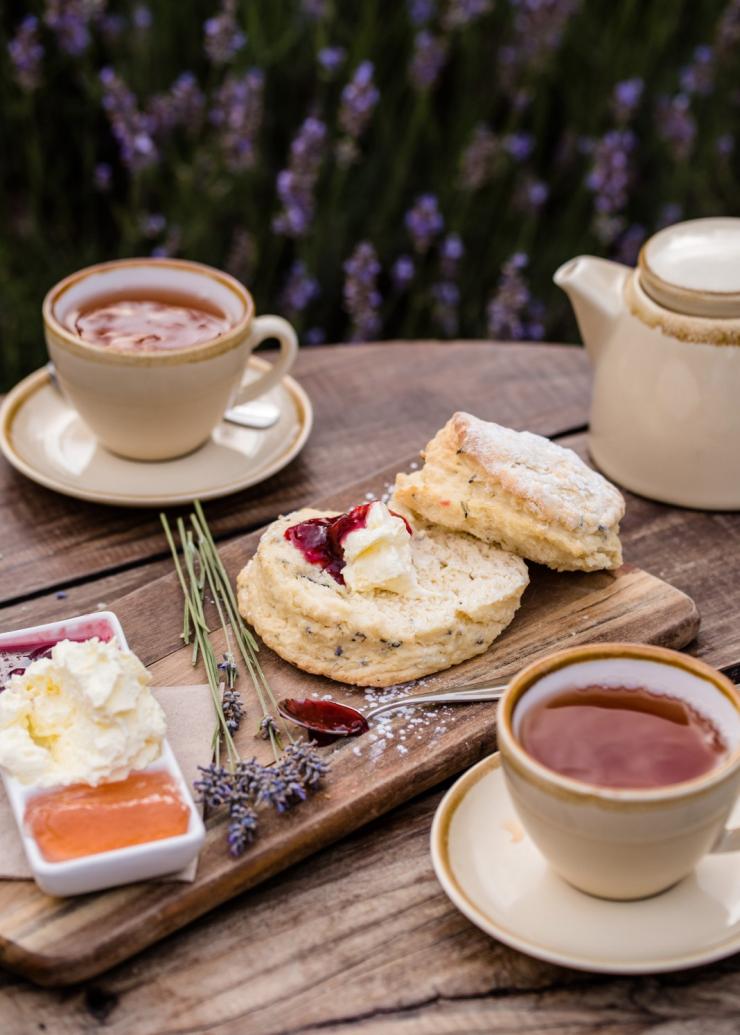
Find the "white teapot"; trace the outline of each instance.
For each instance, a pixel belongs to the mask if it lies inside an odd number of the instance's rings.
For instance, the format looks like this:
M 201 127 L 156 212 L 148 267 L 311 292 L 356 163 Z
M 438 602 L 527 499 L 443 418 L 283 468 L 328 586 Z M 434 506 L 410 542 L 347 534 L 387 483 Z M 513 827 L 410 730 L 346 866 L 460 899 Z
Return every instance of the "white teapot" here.
M 657 233 L 642 247 L 637 269 L 586 255 L 565 262 L 556 272 L 553 280 L 569 295 L 585 345 L 595 370 L 588 446 L 596 464 L 612 479 L 640 495 L 682 506 L 721 510 L 740 509 L 740 218 L 708 218 L 676 224 Z

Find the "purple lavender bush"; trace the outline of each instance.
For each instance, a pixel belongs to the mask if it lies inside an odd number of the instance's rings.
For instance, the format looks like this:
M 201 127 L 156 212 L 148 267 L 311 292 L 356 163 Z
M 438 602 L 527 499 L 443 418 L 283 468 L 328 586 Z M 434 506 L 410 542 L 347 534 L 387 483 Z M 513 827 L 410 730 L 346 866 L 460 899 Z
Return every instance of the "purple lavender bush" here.
M 587 251 L 632 263 L 646 235 L 675 220 L 738 210 L 737 141 L 740 101 L 735 72 L 740 54 L 740 0 L 707 0 L 694 4 L 589 4 L 582 0 L 195 0 L 186 5 L 122 0 L 32 0 L 0 10 L 0 76 L 3 149 L 0 236 L 0 390 L 45 360 L 38 307 L 51 283 L 78 267 L 107 258 L 140 254 L 188 257 L 227 269 L 251 287 L 261 311 L 281 311 L 295 323 L 304 344 L 412 337 L 574 340 L 575 330 L 566 302 L 551 284 L 552 271 L 566 258 Z

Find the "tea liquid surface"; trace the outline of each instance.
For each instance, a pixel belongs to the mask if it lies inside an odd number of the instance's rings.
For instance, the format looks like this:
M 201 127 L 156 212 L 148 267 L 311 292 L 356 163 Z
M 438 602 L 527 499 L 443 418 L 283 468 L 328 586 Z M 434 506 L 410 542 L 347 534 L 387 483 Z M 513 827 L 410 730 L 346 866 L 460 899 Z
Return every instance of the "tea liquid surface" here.
M 601 786 L 617 788 L 655 788 L 691 779 L 709 771 L 722 761 L 727 749 L 719 732 L 708 718 L 700 714 L 683 700 L 653 693 L 644 688 L 593 685 L 559 691 L 530 707 L 521 721 L 519 740 L 526 751 L 542 764 L 568 777 Z
M 226 332 L 232 326 L 230 321 L 216 309 L 205 308 L 198 300 L 184 297 L 162 298 L 118 298 L 98 299 L 92 304 L 68 316 L 67 325 L 85 341 L 95 345 L 128 352 L 172 351 L 186 348 L 209 341 Z

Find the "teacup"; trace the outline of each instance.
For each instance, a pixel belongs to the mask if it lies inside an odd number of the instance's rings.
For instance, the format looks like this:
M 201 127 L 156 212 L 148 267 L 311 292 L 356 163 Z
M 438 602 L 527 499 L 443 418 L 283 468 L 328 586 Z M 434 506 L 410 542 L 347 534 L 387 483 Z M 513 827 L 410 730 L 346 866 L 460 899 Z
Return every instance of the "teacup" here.
M 143 258 L 107 262 L 78 271 L 54 286 L 44 298 L 43 315 L 47 346 L 62 390 L 101 443 L 112 452 L 131 459 L 153 461 L 173 458 L 193 451 L 206 441 L 229 405 L 253 399 L 268 391 L 288 372 L 297 354 L 297 337 L 289 323 L 276 315 L 255 317 L 252 296 L 235 278 L 208 266 L 184 260 Z M 103 346 L 82 338 L 70 324 L 70 313 L 83 310 L 102 298 L 155 298 L 159 295 L 193 299 L 225 316 L 228 329 L 207 341 L 169 351 L 134 351 Z M 280 353 L 270 370 L 240 389 L 248 358 L 257 345 L 271 337 L 279 341 Z
M 725 825 L 740 790 L 740 693 L 727 678 L 699 660 L 664 648 L 633 644 L 606 644 L 569 648 L 527 666 L 510 684 L 498 711 L 498 741 L 508 788 L 524 828 L 557 874 L 582 891 L 609 899 L 635 899 L 662 892 L 689 874 L 705 853 L 740 849 L 740 829 L 728 830 Z M 521 744 L 522 719 L 533 706 L 561 690 L 592 686 L 639 686 L 686 703 L 718 731 L 727 749 L 716 765 L 698 777 L 653 788 L 626 789 L 603 786 L 570 778 L 540 763 Z

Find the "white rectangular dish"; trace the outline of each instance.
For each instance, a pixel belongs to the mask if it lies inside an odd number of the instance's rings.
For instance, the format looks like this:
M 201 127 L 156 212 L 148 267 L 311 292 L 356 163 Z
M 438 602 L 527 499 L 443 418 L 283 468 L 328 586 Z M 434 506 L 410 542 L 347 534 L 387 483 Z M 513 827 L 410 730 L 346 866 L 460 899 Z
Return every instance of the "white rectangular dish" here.
M 188 865 L 199 853 L 205 838 L 205 830 L 201 816 L 166 738 L 161 756 L 144 771 L 165 771 L 175 780 L 179 791 L 190 812 L 188 829 L 184 834 L 61 862 L 49 862 L 43 858 L 34 839 L 26 832 L 24 818 L 27 804 L 40 790 L 27 787 L 5 773 L 1 775 L 19 831 L 27 860 L 39 887 L 49 895 L 62 896 L 81 894 L 173 873 Z M 105 640 L 115 636 L 121 646 L 128 647 L 121 624 L 114 612 L 102 611 L 65 620 L 0 634 L 0 650 L 5 645 L 28 647 L 63 638 L 86 639 L 96 635 Z

